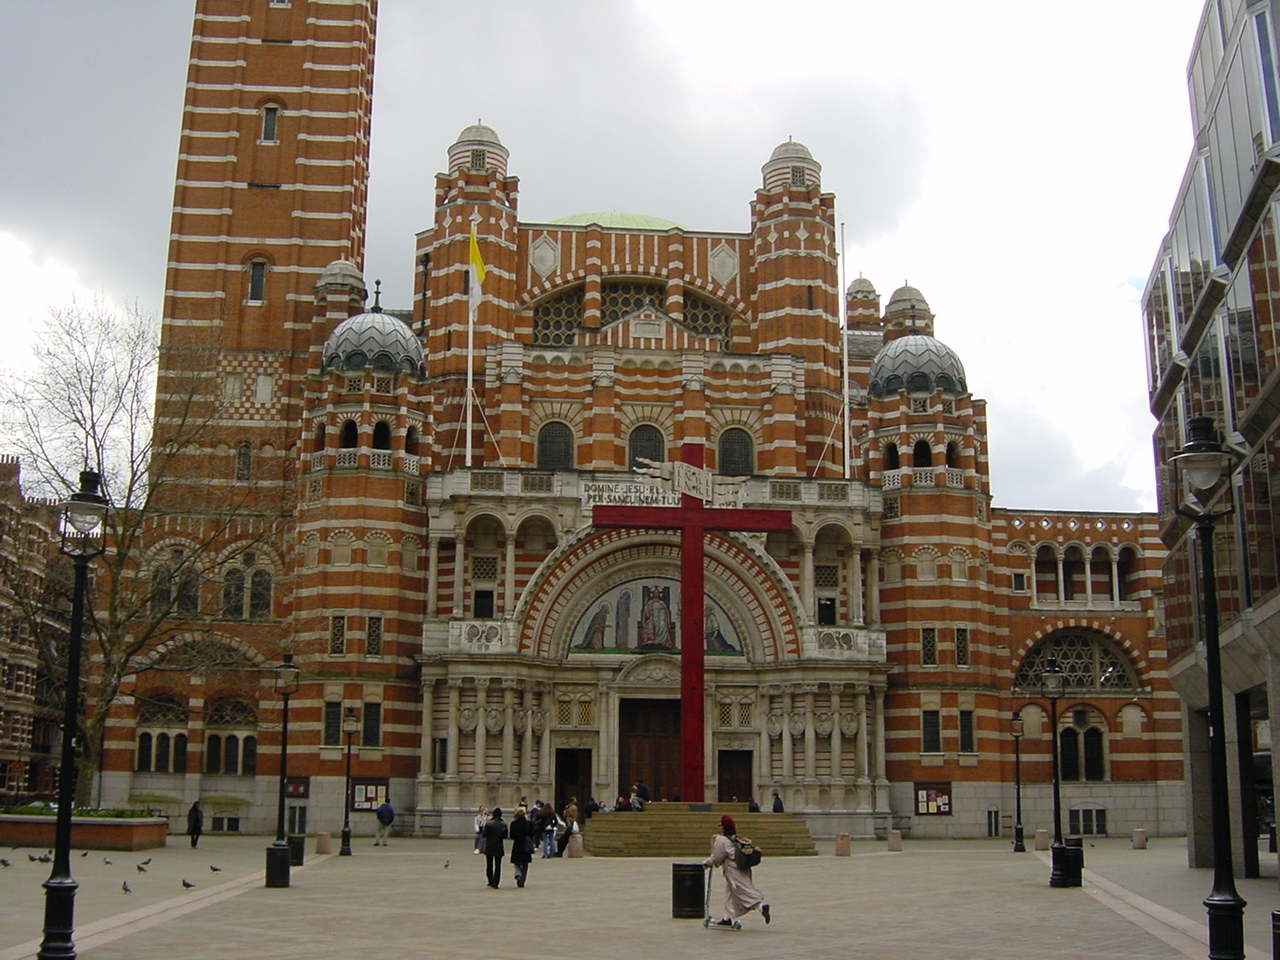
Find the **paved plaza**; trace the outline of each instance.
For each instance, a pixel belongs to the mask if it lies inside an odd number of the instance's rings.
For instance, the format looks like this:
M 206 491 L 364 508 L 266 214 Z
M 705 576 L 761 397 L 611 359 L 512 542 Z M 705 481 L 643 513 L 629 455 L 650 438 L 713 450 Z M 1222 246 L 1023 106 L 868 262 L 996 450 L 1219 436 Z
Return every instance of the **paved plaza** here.
M 526 889 L 516 889 L 507 862 L 500 891 L 485 887 L 483 858 L 472 854 L 469 840 L 393 839 L 385 849 L 358 837 L 352 858 L 310 855 L 288 889 L 265 889 L 263 881 L 265 838 L 206 836 L 196 851 L 177 835 L 160 851 L 74 854 L 73 872 L 80 885 L 76 905 L 77 951 L 96 960 L 224 958 L 281 960 L 352 957 L 475 957 L 528 960 L 587 957 L 722 958 L 905 960 L 1080 958 L 1119 960 L 1179 960 L 1206 957 L 1202 900 L 1211 887 L 1211 871 L 1187 869 L 1182 839 L 1153 839 L 1147 851 L 1134 851 L 1127 840 L 1101 838 L 1086 846 L 1086 882 L 1082 889 L 1050 889 L 1046 854 L 1012 854 L 1007 841 L 907 841 L 901 853 L 889 853 L 883 843 L 855 842 L 851 858 L 834 858 L 831 843 L 819 843 L 819 858 L 767 858 L 754 874 L 773 909 L 772 925 L 750 913 L 741 932 L 705 930 L 699 921 L 672 919 L 670 859 L 535 859 Z M 0 960 L 34 957 L 40 936 L 48 865 L 28 860 L 44 850 L 12 849 L 0 854 L 12 865 L 0 870 Z M 1270 957 L 1270 912 L 1280 908 L 1274 857 L 1264 858 L 1273 876 L 1238 883 L 1247 901 L 1246 932 L 1249 958 Z M 715 875 L 711 909 L 720 907 L 722 879 Z

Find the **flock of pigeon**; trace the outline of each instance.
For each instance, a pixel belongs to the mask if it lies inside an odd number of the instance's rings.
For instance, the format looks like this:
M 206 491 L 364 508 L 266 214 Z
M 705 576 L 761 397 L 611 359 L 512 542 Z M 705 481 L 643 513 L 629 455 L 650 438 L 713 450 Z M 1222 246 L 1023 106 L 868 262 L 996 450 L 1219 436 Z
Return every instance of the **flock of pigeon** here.
M 38 855 L 27 853 L 28 861 L 35 863 L 51 864 L 53 860 L 53 850 L 48 850 L 43 854 Z M 135 868 L 138 873 L 147 873 L 147 868 L 152 862 L 152 856 L 135 864 Z M 128 894 L 134 892 L 127 880 L 121 883 L 121 893 Z M 180 881 L 184 890 L 191 890 L 197 885 L 184 878 Z M 12 867 L 12 861 L 0 856 L 0 868 L 8 868 Z M 105 865 L 110 866 L 114 865 L 114 861 L 104 855 L 103 860 Z M 214 873 L 221 872 L 221 868 L 211 864 L 210 871 Z M 89 856 L 90 851 L 86 850 L 80 853 L 80 857 L 85 858 Z M 17 850 L 17 846 L 10 848 Z

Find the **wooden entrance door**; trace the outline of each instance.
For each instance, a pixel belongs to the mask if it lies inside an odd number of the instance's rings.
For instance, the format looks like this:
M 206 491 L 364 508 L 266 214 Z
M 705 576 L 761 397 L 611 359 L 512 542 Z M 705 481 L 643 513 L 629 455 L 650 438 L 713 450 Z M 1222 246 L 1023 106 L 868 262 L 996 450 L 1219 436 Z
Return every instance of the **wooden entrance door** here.
M 718 802 L 748 802 L 752 797 L 752 778 L 753 752 L 748 750 L 719 750 L 718 755 Z
M 632 784 L 641 779 L 649 786 L 653 800 L 671 800 L 680 790 L 680 755 L 680 701 L 676 699 L 622 699 L 620 706 L 619 731 L 619 782 L 616 794 L 628 796 Z
M 557 812 L 562 814 L 571 799 L 576 797 L 580 818 L 585 816 L 585 804 L 591 794 L 592 750 L 586 749 L 558 748 L 556 752 L 556 785 L 553 803 Z

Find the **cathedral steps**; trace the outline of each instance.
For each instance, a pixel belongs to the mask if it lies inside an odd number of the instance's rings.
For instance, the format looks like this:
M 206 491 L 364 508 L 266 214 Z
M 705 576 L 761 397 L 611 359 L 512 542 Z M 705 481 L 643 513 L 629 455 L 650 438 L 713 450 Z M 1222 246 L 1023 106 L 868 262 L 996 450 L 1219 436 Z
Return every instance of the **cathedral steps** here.
M 739 835 L 753 840 L 767 857 L 818 855 L 807 824 L 791 814 L 747 813 L 742 803 L 689 804 L 656 802 L 646 805 L 645 811 L 594 815 L 583 824 L 584 850 L 595 857 L 671 857 L 701 859 L 709 854 L 712 836 L 719 833 L 719 817 L 726 812 L 734 818 Z

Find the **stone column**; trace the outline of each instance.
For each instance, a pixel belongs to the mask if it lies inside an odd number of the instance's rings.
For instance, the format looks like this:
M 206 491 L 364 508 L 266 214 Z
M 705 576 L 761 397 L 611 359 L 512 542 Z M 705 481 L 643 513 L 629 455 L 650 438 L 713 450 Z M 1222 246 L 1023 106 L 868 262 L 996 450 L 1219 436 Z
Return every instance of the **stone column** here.
M 428 554 L 428 576 L 426 606 L 426 617 L 433 618 L 437 616 L 438 606 L 439 578 L 439 548 L 441 537 L 432 533 L 429 537 Z
M 453 617 L 458 618 L 465 617 L 465 531 L 461 531 L 455 538 L 454 580 L 453 591 Z
M 842 684 L 831 684 L 829 688 L 829 707 L 832 720 L 832 727 L 829 741 L 830 763 L 830 776 L 833 782 L 843 780 L 842 761 L 841 700 Z
M 1113 556 L 1110 563 L 1111 569 L 1111 596 L 1113 603 L 1118 603 L 1122 598 L 1121 584 L 1119 570 L 1119 560 L 1118 556 Z
M 538 774 L 539 779 L 545 782 L 547 790 L 550 794 L 554 788 L 552 777 L 553 770 L 551 740 L 551 728 L 552 724 L 551 709 L 553 705 L 551 696 L 552 690 L 549 685 L 541 691 L 540 701 L 542 712 L 542 730 L 540 738 Z
M 890 809 L 889 788 L 886 772 L 885 753 L 884 688 L 876 688 L 873 692 L 875 708 L 874 719 L 875 761 L 874 765 L 876 781 L 875 786 L 875 808 L 879 811 L 886 811 Z
M 502 777 L 506 780 L 510 780 L 513 775 L 512 764 L 514 753 L 513 705 L 515 680 L 506 677 L 503 681 L 503 722 L 502 745 Z
M 878 591 L 879 579 L 879 561 L 878 554 L 873 553 L 869 558 L 868 565 L 868 574 L 866 588 L 867 625 L 871 626 L 880 623 L 880 615 Z
M 804 694 L 805 748 L 804 777 L 810 781 L 816 779 L 816 750 L 815 693 L 813 687 L 807 687 Z
M 508 530 L 506 536 L 506 546 L 504 562 L 504 594 L 502 612 L 502 616 L 507 619 L 511 618 L 514 612 L 516 583 L 516 532 Z
M 487 751 L 487 710 L 488 688 L 491 680 L 485 676 L 475 680 L 477 702 L 476 707 L 477 722 L 475 730 L 475 757 L 473 763 L 473 777 L 483 780 L 487 779 L 486 763 Z
M 805 623 L 810 624 L 816 623 L 814 576 L 814 543 L 807 539 L 802 543 L 803 557 L 800 572 L 801 581 L 800 588 L 801 597 L 805 610 Z
M 421 707 L 420 766 L 419 775 L 433 775 L 435 771 L 432 761 L 432 756 L 434 748 L 433 727 L 434 689 L 436 681 L 435 677 L 423 677 L 421 684 Z
M 533 715 L 534 693 L 527 685 L 522 692 L 522 699 L 524 714 L 524 729 L 522 734 L 521 751 L 521 779 L 529 785 L 532 779 L 533 743 Z
M 855 696 L 855 714 L 858 719 L 858 727 L 855 744 L 856 755 L 855 760 L 855 775 L 860 780 L 866 780 L 870 778 L 869 745 L 869 739 L 867 718 L 867 690 L 863 687 L 859 687 Z
M 1064 577 L 1064 558 L 1060 553 L 1056 558 L 1057 582 L 1057 595 L 1056 599 L 1060 602 L 1066 601 L 1066 585 Z
M 794 777 L 794 765 L 793 761 L 794 749 L 791 728 L 791 716 L 793 703 L 790 691 L 784 691 L 782 695 L 782 731 L 781 738 L 782 764 L 781 779 L 785 782 L 790 782 Z
M 766 784 L 772 781 L 772 738 L 769 731 L 770 695 L 769 691 L 762 691 L 757 698 L 757 705 L 760 733 L 759 737 L 760 747 L 759 774 L 758 780 L 759 784 Z
M 848 606 L 850 621 L 857 624 L 865 623 L 865 616 L 863 602 L 862 557 L 861 549 L 854 546 L 848 568 Z
M 459 770 L 460 734 L 459 728 L 460 696 L 461 679 L 451 677 L 447 681 L 449 699 L 448 708 L 447 753 L 446 775 L 451 778 L 457 779 Z

